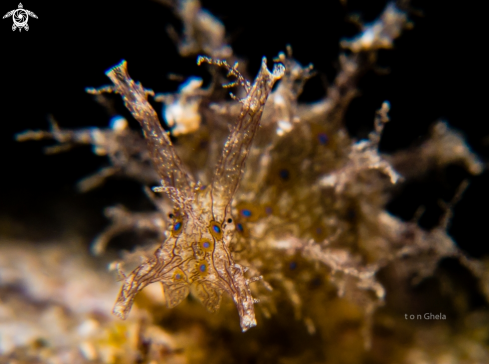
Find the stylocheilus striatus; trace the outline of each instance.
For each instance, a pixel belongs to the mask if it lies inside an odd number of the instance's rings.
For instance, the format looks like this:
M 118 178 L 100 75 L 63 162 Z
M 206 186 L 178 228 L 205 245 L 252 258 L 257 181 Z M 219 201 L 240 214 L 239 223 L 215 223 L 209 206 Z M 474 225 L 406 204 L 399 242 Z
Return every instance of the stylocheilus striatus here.
M 259 73 L 252 85 L 239 74 L 236 63 L 232 68 L 227 62 L 199 56 L 198 63 L 209 63 L 224 67 L 238 80 L 230 85 L 238 84 L 244 87 L 247 96 L 241 99 L 241 112 L 224 146 L 220 160 L 217 164 L 211 185 L 204 188 L 186 171 L 175 151 L 167 134 L 161 126 L 156 113 L 147 100 L 147 95 L 151 93 L 130 78 L 125 60 L 105 73 L 115 85 L 97 90 L 87 90 L 93 93 L 110 91 L 121 94 L 126 106 L 133 116 L 141 125 L 153 163 L 161 180 L 161 186 L 153 189 L 159 192 L 165 192 L 174 204 L 174 211 L 168 237 L 155 252 L 153 256 L 128 275 L 123 275 L 124 282 L 112 312 L 122 319 L 126 318 L 132 306 L 136 294 L 150 283 L 162 282 L 168 308 L 176 307 L 188 294 L 190 285 L 195 283 L 197 296 L 210 311 L 217 311 L 224 291 L 231 296 L 238 310 L 241 328 L 245 331 L 256 325 L 254 302 L 249 285 L 252 280 L 244 278 L 245 268 L 235 262 L 229 249 L 235 229 L 231 212 L 231 203 L 242 175 L 246 158 L 258 127 L 265 104 L 275 82 L 283 76 L 284 65 L 276 64 L 272 72 L 268 71 L 264 57 Z

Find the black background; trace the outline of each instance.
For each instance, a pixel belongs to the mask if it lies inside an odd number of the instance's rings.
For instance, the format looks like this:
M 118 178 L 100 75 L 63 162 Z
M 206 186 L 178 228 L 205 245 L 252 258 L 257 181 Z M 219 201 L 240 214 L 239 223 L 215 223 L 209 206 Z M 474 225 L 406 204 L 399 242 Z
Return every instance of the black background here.
M 197 67 L 193 58 L 182 59 L 165 31 L 169 23 L 180 31 L 181 23 L 167 7 L 152 1 L 23 1 L 24 8 L 34 12 L 39 18 L 29 20 L 29 31 L 13 31 L 11 18 L 0 20 L 1 67 L 0 132 L 1 141 L 0 232 L 3 237 L 32 239 L 39 241 L 67 236 L 75 232 L 89 242 L 107 223 L 102 213 L 103 207 L 121 202 L 133 209 L 144 209 L 139 185 L 127 181 L 111 180 L 102 188 L 83 194 L 76 193 L 75 182 L 106 164 L 106 160 L 93 155 L 88 147 L 53 156 L 45 156 L 41 149 L 51 142 L 15 143 L 14 134 L 27 129 L 46 129 L 48 115 L 52 114 L 62 127 L 72 128 L 108 125 L 108 114 L 84 91 L 86 87 L 97 87 L 108 83 L 103 72 L 125 58 L 132 77 L 157 92 L 171 92 L 179 85 L 166 77 L 170 73 L 207 76 L 205 70 Z M 395 50 L 380 52 L 379 64 L 390 69 L 390 74 L 380 75 L 370 71 L 360 83 L 361 96 L 352 103 L 347 114 L 347 126 L 354 137 L 363 137 L 372 129 L 374 112 L 384 100 L 390 100 L 392 121 L 386 128 L 381 146 L 386 153 L 406 147 L 423 136 L 434 121 L 442 119 L 465 133 L 472 148 L 486 162 L 489 155 L 489 126 L 485 110 L 487 90 L 487 19 L 479 2 L 414 1 L 411 6 L 423 13 L 410 16 L 415 26 L 395 42 Z M 296 2 L 255 0 L 251 1 L 204 1 L 203 5 L 224 22 L 236 54 L 249 60 L 250 74 L 256 73 L 262 56 L 272 59 L 290 43 L 295 57 L 303 64 L 311 63 L 330 82 L 335 78 L 339 39 L 356 34 L 356 27 L 345 20 L 348 13 L 359 12 L 365 21 L 372 21 L 386 5 L 384 1 L 348 1 L 345 8 L 337 1 L 304 0 Z M 472 179 L 464 198 L 456 207 L 451 232 L 461 247 L 471 255 L 478 257 L 489 253 L 487 233 L 489 175 L 485 173 Z M 408 184 L 388 207 L 392 212 L 406 219 L 411 218 L 418 207 L 424 205 L 427 210 L 420 223 L 427 228 L 434 226 L 440 216 L 439 199 L 450 200 L 457 185 L 468 175 L 460 168 L 453 166 L 420 182 Z M 301 99 L 305 101 L 318 100 L 324 93 L 320 76 L 309 82 Z M 1 15 L 18 7 L 17 1 L 1 1 Z

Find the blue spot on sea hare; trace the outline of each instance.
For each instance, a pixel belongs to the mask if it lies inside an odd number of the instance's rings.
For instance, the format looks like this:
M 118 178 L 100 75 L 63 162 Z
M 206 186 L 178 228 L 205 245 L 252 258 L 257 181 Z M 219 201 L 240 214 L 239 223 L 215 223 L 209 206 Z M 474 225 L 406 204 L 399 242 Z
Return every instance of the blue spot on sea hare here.
M 252 213 L 251 211 L 247 209 L 243 209 L 242 211 L 241 209 L 241 214 L 245 217 L 249 217 L 253 214 Z
M 279 171 L 279 176 L 284 180 L 288 180 L 290 176 L 290 175 L 289 171 L 287 169 L 283 169 Z
M 318 139 L 320 143 L 320 144 L 324 145 L 327 144 L 328 140 L 328 138 L 326 134 L 324 133 L 319 133 L 318 135 Z

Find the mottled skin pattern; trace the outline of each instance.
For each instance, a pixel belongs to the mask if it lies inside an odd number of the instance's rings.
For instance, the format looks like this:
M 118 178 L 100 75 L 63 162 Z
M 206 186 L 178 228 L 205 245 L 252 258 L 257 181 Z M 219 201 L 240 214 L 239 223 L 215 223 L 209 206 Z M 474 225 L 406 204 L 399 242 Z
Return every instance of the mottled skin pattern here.
M 196 183 L 183 166 L 174 149 L 170 140 L 160 124 L 156 113 L 147 100 L 147 91 L 129 77 L 125 61 L 106 72 L 115 86 L 110 90 L 121 94 L 126 106 L 141 126 L 155 167 L 161 179 L 161 187 L 154 190 L 166 192 L 174 204 L 174 212 L 168 237 L 156 251 L 153 257 L 139 266 L 125 279 L 113 311 L 119 317 L 126 319 L 136 294 L 147 285 L 156 282 L 162 282 L 168 307 L 175 307 L 189 294 L 189 284 L 195 284 L 198 297 L 211 312 L 218 309 L 222 293 L 226 291 L 233 299 L 239 312 L 241 328 L 245 331 L 256 325 L 254 302 L 249 286 L 250 281 L 244 277 L 245 269 L 234 262 L 229 248 L 234 235 L 235 226 L 231 211 L 232 200 L 242 175 L 245 161 L 260 121 L 266 100 L 276 80 L 283 75 L 284 67 L 280 64 L 275 67 L 273 73 L 268 72 L 265 59 L 254 83 L 239 82 L 246 88 L 247 96 L 241 100 L 242 106 L 238 119 L 223 149 L 221 160 L 217 165 L 212 184 L 206 188 Z M 200 62 L 215 63 L 232 70 L 226 63 L 200 58 Z

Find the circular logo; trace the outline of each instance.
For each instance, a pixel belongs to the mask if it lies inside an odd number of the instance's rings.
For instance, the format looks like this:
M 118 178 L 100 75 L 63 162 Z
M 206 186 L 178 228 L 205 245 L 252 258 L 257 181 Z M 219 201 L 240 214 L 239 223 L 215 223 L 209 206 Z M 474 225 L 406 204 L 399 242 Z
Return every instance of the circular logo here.
M 23 9 L 19 9 L 15 10 L 12 16 L 13 17 L 13 21 L 16 26 L 20 28 L 23 27 L 27 24 L 28 20 L 28 13 Z

